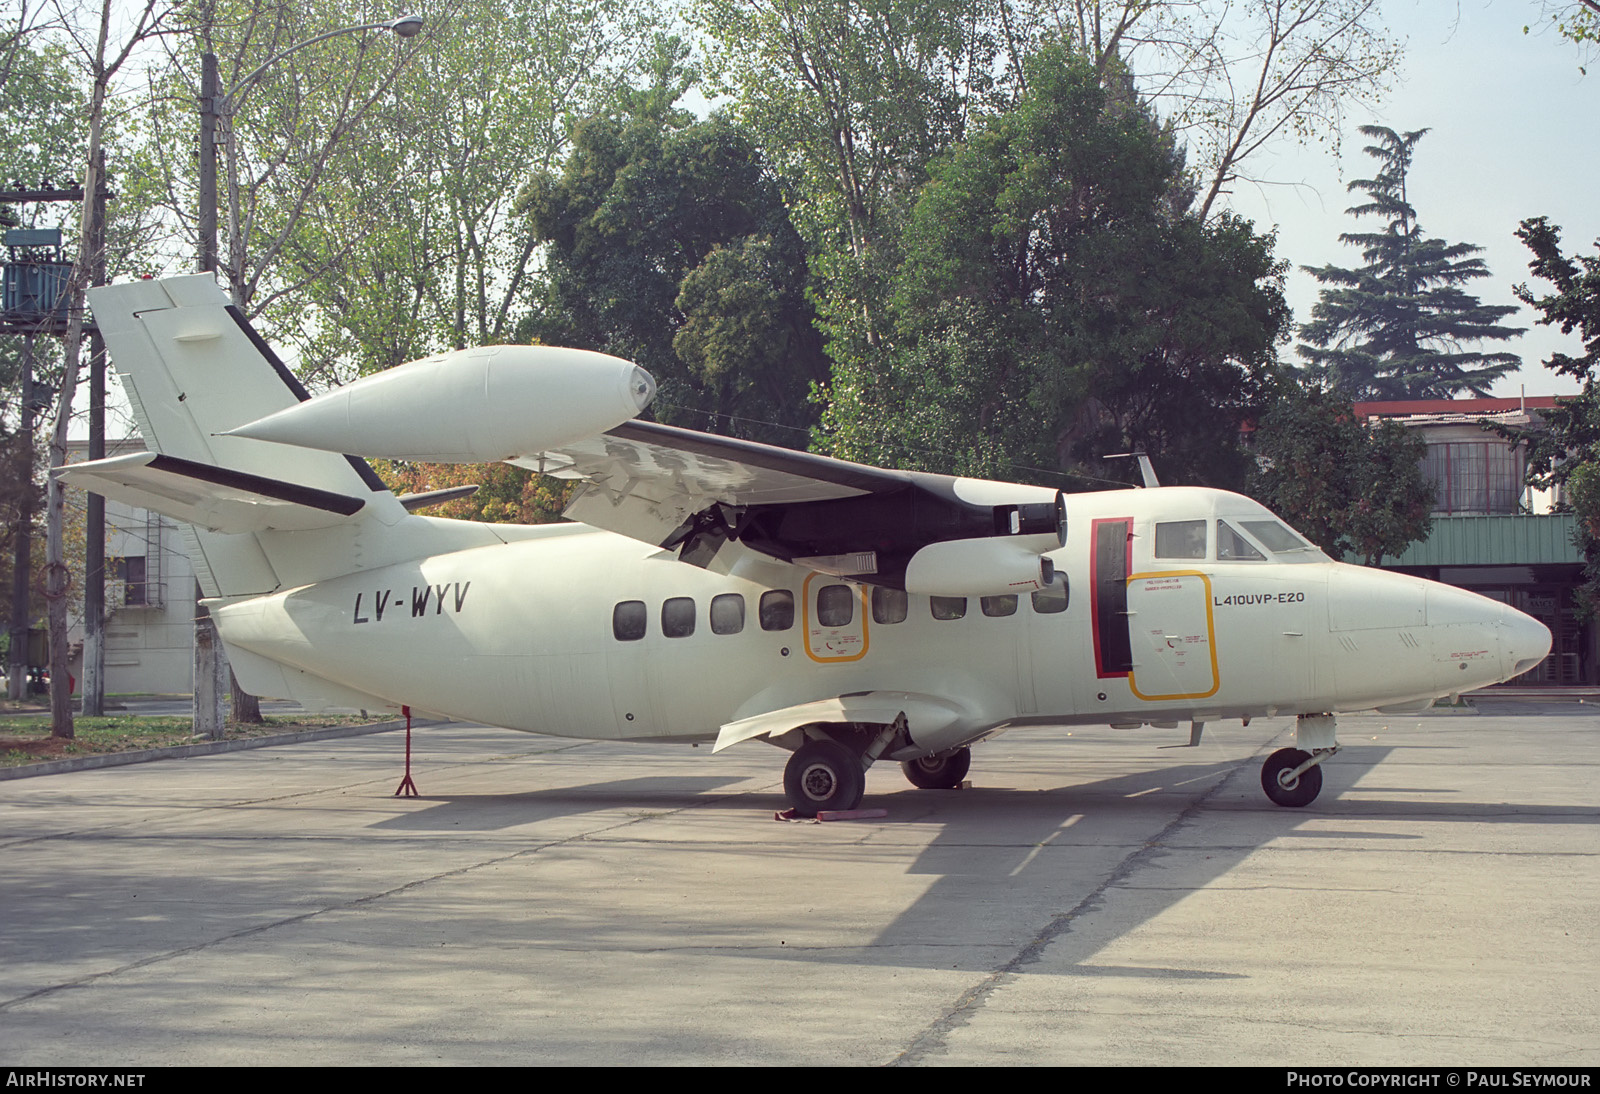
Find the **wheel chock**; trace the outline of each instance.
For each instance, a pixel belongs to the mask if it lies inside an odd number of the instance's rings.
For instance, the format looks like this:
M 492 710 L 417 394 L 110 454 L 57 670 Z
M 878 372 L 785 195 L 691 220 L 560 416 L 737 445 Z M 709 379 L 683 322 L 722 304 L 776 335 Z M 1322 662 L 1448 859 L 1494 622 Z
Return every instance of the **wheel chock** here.
M 774 812 L 774 821 L 807 822 L 818 823 L 845 820 L 874 819 L 887 817 L 887 808 L 876 808 L 845 810 L 829 810 L 819 811 L 813 819 L 797 816 L 793 808 Z

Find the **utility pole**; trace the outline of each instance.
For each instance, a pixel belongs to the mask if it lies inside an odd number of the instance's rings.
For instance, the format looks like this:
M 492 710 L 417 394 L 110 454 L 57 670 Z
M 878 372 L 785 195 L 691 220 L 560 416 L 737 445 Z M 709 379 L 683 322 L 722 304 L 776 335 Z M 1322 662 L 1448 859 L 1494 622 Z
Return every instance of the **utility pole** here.
M 201 602 L 204 594 L 197 579 L 194 585 L 193 729 L 196 736 L 217 739 L 224 737 L 226 722 L 226 656 L 210 614 Z M 199 179 L 199 272 L 216 274 L 217 265 L 217 188 L 216 173 L 217 123 L 221 98 L 217 57 L 209 50 L 202 55 L 200 110 L 201 115 Z
M 14 562 L 11 607 L 10 656 L 7 692 L 9 699 L 18 700 L 26 698 L 28 685 L 31 549 L 34 509 L 32 488 L 23 491 L 15 533 Z M 21 446 L 22 475 L 30 487 L 33 481 L 34 431 L 36 424 L 35 394 L 32 374 L 33 356 L 33 334 L 24 334 L 22 341 L 22 396 L 18 439 Z
M 85 716 L 100 716 L 104 714 L 105 614 L 105 542 L 104 497 L 91 491 L 87 500 L 86 557 L 85 563 L 83 680 L 81 686 L 81 713 Z M 90 329 L 90 385 L 89 460 L 97 460 L 105 457 L 105 438 L 106 356 L 102 337 L 97 326 Z M 90 197 L 96 208 L 91 223 L 95 226 L 97 238 L 91 241 L 90 285 L 100 285 L 106 283 L 105 240 L 106 208 L 106 187 L 102 186 Z M 104 149 L 99 156 L 99 178 L 105 179 Z

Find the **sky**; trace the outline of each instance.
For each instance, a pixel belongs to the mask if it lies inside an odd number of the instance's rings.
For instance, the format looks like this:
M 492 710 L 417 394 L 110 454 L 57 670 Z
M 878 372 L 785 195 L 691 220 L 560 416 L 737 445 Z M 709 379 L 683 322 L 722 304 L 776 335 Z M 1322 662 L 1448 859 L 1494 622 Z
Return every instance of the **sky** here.
M 1349 179 L 1371 177 L 1379 162 L 1361 151 L 1370 142 L 1357 131 L 1362 124 L 1380 124 L 1399 132 L 1429 129 L 1418 145 L 1407 184 L 1423 231 L 1448 242 L 1477 244 L 1492 276 L 1466 286 L 1485 303 L 1517 304 L 1512 287 L 1530 281 L 1528 249 L 1513 235 L 1523 218 L 1543 215 L 1562 230 L 1563 252 L 1593 254 L 1600 232 L 1600 58 L 1582 75 L 1578 47 L 1536 24 L 1526 36 L 1522 27 L 1541 21 L 1539 0 L 1385 0 L 1384 12 L 1392 33 L 1407 40 L 1405 59 L 1389 94 L 1374 111 L 1359 107 L 1348 114 L 1338 161 L 1321 148 L 1282 143 L 1254 170 L 1273 181 L 1267 188 L 1242 184 L 1229 200 L 1233 210 L 1278 233 L 1277 254 L 1294 264 L 1287 291 L 1297 322 L 1308 320 L 1321 286 L 1299 266 L 1360 266 L 1359 251 L 1338 241 L 1340 233 L 1375 230 L 1376 218 L 1355 219 L 1344 212 L 1365 195 L 1346 192 Z M 1519 305 L 1520 314 L 1507 322 L 1530 329 L 1515 341 L 1484 348 L 1518 353 L 1524 362 L 1521 372 L 1497 383 L 1492 395 L 1574 394 L 1578 385 L 1541 367 L 1553 351 L 1581 352 L 1579 336 L 1535 325 L 1533 311 Z M 1536 295 L 1550 291 L 1548 282 L 1531 282 Z

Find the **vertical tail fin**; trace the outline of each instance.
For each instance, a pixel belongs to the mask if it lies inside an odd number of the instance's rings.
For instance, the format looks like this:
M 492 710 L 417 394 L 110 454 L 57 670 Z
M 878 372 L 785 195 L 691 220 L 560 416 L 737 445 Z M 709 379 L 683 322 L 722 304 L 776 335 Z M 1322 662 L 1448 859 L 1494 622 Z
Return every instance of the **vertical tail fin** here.
M 185 539 L 203 590 L 209 596 L 257 595 L 358 569 L 373 561 L 362 543 L 405 518 L 405 510 L 364 461 L 353 457 L 218 434 L 307 399 L 306 391 L 207 274 L 100 287 L 89 292 L 93 311 L 147 446 L 156 453 L 184 461 L 199 490 L 232 491 L 227 500 L 236 506 L 251 504 L 247 488 L 275 484 L 347 496 L 360 505 L 351 517 L 329 520 L 326 527 L 225 533 L 194 527 Z

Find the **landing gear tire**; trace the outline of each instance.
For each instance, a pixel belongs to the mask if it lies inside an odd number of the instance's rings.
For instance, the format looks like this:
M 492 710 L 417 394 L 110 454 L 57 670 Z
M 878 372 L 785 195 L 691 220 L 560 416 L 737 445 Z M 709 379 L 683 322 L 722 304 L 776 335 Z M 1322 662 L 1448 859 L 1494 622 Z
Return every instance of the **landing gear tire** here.
M 914 786 L 925 789 L 954 789 L 959 787 L 970 769 L 971 757 L 970 748 L 961 748 L 947 754 L 906 761 L 901 764 L 905 776 Z
M 1263 765 L 1261 776 L 1262 787 L 1268 797 L 1277 805 L 1288 807 L 1302 807 L 1313 802 L 1321 791 L 1323 779 L 1321 766 L 1315 766 L 1302 773 L 1296 779 L 1285 781 L 1284 776 L 1310 758 L 1309 754 L 1298 749 L 1286 748 L 1272 753 Z
M 813 817 L 820 811 L 855 809 L 864 795 L 864 773 L 860 761 L 849 749 L 832 740 L 811 740 L 795 751 L 786 766 L 784 779 L 785 789 L 796 816 Z

